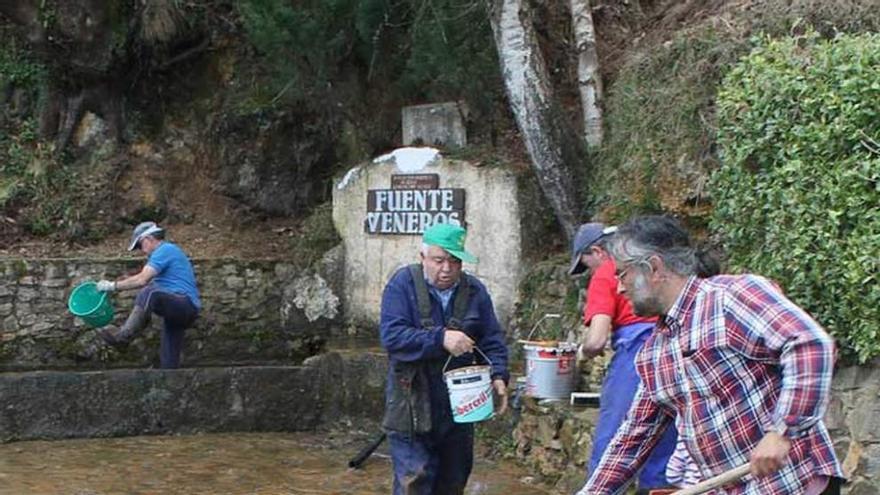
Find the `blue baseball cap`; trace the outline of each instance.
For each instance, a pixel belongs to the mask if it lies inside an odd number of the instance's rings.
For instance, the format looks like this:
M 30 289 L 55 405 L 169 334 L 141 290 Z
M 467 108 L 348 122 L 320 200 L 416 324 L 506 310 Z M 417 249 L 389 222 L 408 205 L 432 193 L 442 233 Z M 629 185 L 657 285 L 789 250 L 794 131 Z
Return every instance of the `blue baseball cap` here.
M 585 223 L 580 226 L 576 234 L 572 243 L 572 249 L 571 262 L 569 272 L 570 275 L 576 275 L 583 272 L 587 269 L 580 260 L 582 253 L 601 239 L 612 234 L 617 230 L 617 226 L 607 226 L 601 223 Z

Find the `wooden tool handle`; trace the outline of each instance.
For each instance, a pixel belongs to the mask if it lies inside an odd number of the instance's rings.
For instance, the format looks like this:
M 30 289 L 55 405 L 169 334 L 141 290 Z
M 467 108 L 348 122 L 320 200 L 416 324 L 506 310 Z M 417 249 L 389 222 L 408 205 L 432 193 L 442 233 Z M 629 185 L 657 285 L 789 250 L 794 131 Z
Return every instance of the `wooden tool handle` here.
M 712 478 L 703 481 L 697 484 L 678 491 L 673 492 L 673 495 L 698 495 L 740 479 L 750 472 L 750 463 L 734 468 Z

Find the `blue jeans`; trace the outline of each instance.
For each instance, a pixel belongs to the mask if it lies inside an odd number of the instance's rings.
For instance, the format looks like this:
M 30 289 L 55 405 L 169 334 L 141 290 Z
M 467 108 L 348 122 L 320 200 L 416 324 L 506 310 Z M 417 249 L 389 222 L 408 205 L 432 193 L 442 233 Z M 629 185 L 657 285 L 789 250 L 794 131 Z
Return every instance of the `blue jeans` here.
M 412 439 L 408 435 L 395 432 L 388 433 L 394 472 L 393 481 L 393 495 L 462 495 L 473 466 L 473 452 L 474 428 L 472 424 L 447 423 L 426 434 L 415 434 Z
M 154 284 L 150 284 L 139 291 L 134 304 L 148 313 L 154 313 L 162 317 L 164 322 L 160 340 L 160 368 L 165 369 L 179 368 L 185 330 L 194 323 L 198 315 L 198 310 L 186 295 L 165 291 Z
M 640 380 L 635 368 L 634 359 L 653 330 L 654 323 L 637 323 L 618 328 L 612 334 L 612 347 L 614 351 L 602 388 L 599 417 L 594 434 L 593 447 L 588 467 L 588 476 L 596 469 L 603 454 L 625 418 L 637 390 Z M 666 465 L 675 448 L 678 434 L 672 421 L 652 451 L 641 471 L 638 485 L 639 489 L 654 489 L 668 486 L 665 475 Z

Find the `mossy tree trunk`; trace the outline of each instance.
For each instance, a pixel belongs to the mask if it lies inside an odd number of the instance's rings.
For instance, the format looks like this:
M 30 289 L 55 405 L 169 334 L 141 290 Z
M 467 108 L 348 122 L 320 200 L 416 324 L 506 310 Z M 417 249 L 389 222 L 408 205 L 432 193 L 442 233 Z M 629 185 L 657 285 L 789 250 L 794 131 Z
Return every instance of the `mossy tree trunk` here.
M 561 110 L 554 96 L 544 60 L 539 47 L 532 20 L 532 13 L 527 0 L 489 0 L 490 19 L 494 35 L 506 91 L 512 111 L 529 153 L 532 165 L 545 196 L 551 205 L 558 221 L 570 239 L 577 228 L 580 210 L 577 192 L 578 178 L 574 171 L 583 169 L 581 165 L 586 155 L 581 141 Z
M 602 96 L 602 88 L 599 70 L 599 60 L 596 47 L 595 30 L 592 16 L 590 0 L 571 0 L 570 5 L 572 20 L 572 29 L 578 57 L 578 66 L 577 73 L 584 123 L 584 139 L 589 146 L 594 147 L 601 145 L 603 135 L 602 122 L 602 110 L 600 105 Z

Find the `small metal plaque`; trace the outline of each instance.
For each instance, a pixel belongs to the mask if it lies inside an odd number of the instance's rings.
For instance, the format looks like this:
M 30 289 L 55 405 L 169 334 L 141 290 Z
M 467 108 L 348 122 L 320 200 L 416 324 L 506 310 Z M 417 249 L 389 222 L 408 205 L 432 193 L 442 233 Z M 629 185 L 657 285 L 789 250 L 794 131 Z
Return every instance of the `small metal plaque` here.
M 391 176 L 391 189 L 416 189 L 420 190 L 429 189 L 439 189 L 439 174 L 395 174 Z

